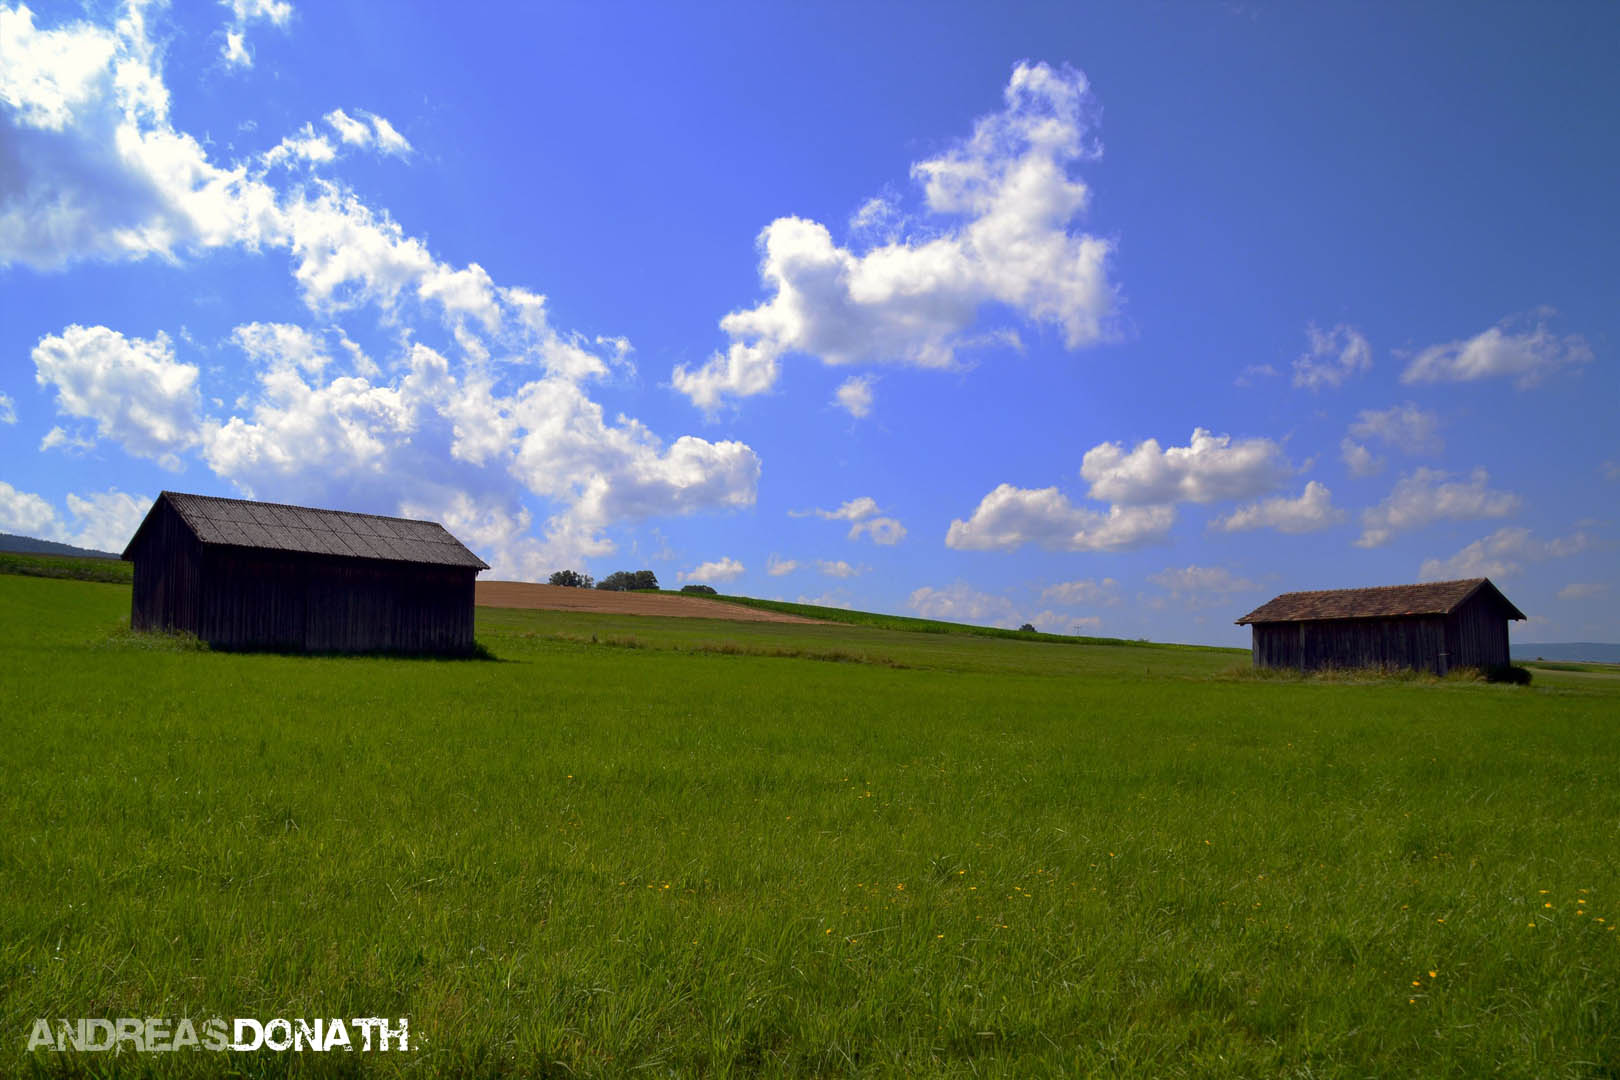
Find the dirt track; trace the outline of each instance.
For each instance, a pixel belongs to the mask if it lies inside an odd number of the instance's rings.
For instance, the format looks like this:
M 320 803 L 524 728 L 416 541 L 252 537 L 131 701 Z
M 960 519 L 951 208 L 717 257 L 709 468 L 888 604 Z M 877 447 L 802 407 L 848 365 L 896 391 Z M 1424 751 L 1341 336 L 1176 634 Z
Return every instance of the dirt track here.
M 554 610 L 767 622 L 814 624 L 817 620 L 696 597 L 585 589 L 507 581 L 477 581 L 476 586 L 476 605 L 489 607 Z

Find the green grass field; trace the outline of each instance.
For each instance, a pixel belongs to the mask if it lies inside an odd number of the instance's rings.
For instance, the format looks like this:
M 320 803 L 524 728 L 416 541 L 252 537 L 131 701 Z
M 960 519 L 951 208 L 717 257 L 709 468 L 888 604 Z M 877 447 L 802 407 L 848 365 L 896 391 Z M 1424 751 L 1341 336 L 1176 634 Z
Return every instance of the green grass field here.
M 457 661 L 221 654 L 127 633 L 129 586 L 0 574 L 0 1075 L 734 1076 L 739 1075 L 1485 1077 L 1615 1077 L 1620 1065 L 1620 676 L 1538 669 L 1531 688 L 1456 681 L 1253 680 L 1234 674 L 1247 657 L 1231 650 L 1055 643 L 853 625 L 802 626 L 480 610 L 478 635 L 495 660 Z M 414 1049 L 406 1054 L 25 1054 L 34 1018 L 408 1016 Z

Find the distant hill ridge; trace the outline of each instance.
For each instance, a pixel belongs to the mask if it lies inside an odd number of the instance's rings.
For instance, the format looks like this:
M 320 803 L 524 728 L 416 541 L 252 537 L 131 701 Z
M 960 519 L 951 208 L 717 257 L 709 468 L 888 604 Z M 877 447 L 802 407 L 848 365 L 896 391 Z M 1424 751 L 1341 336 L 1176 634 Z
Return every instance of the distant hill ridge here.
M 120 559 L 120 554 L 84 548 L 52 541 L 6 533 L 0 533 L 0 551 L 33 554 L 41 554 L 87 558 Z
M 1518 643 L 1511 646 L 1511 657 L 1517 661 L 1540 659 L 1563 661 L 1610 663 L 1620 663 L 1620 644 L 1585 642 L 1567 642 L 1563 643 Z

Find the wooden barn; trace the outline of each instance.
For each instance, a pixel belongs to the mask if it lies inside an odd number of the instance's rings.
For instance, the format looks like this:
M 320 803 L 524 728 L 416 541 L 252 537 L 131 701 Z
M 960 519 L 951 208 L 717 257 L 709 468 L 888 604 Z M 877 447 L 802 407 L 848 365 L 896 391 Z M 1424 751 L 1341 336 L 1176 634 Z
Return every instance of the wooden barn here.
M 1255 667 L 1312 669 L 1377 667 L 1428 670 L 1442 675 L 1456 667 L 1488 668 L 1510 664 L 1508 621 L 1526 618 L 1487 578 L 1423 584 L 1289 593 L 1278 596 L 1235 622 L 1252 627 L 1252 654 Z
M 131 620 L 132 629 L 186 631 L 217 648 L 316 651 L 394 651 L 457 654 L 472 651 L 475 577 L 486 565 L 438 523 L 178 493 L 165 491 L 156 500 L 121 557 L 135 565 Z

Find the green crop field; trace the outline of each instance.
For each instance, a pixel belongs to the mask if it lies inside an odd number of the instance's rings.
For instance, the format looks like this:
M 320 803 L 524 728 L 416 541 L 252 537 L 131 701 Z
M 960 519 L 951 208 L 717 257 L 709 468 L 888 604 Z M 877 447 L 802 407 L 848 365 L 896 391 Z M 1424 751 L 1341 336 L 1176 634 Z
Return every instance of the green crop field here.
M 1537 668 L 1531 687 L 1448 681 L 1248 679 L 1244 652 L 1125 644 L 1077 644 L 852 625 L 758 624 L 480 610 L 478 634 L 491 659 L 460 661 L 221 654 L 127 632 L 128 585 L 0 574 L 0 1075 L 977 1076 L 1615 1077 L 1620 1067 L 1620 676 Z M 25 1049 L 37 1017 L 408 1017 L 409 1052 L 80 1054 Z

